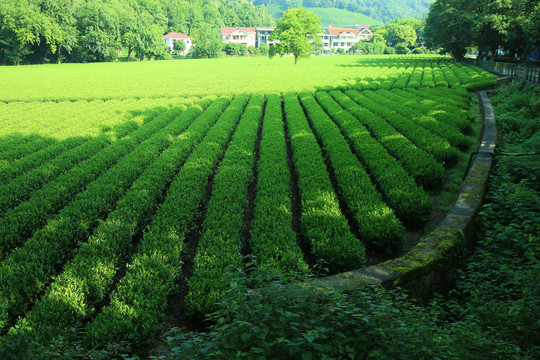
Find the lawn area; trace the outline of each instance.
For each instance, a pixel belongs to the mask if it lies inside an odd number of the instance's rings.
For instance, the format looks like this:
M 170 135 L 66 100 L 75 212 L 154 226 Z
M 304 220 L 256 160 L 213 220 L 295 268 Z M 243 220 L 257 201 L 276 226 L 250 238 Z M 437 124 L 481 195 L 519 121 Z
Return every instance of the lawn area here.
M 302 60 L 296 65 L 291 57 L 276 58 L 256 57 L 180 60 L 172 61 L 119 62 L 107 63 L 34 65 L 18 67 L 0 67 L 0 101 L 92 100 L 100 99 L 150 98 L 165 97 L 223 95 L 282 92 L 291 91 L 295 92 L 312 91 L 323 86 L 341 86 L 356 82 L 360 78 L 387 70 L 387 75 L 400 74 L 406 68 L 439 61 L 450 63 L 450 59 L 445 57 L 363 56 L 314 56 Z

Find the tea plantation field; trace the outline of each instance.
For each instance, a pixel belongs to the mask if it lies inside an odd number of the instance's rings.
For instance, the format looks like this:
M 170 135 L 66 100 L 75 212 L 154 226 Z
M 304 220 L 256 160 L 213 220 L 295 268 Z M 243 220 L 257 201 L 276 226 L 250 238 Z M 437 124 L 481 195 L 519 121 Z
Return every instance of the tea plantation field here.
M 404 246 L 405 231 L 423 226 L 434 205 L 430 194 L 441 189 L 445 174 L 476 141 L 471 135 L 468 89 L 490 85 L 492 76 L 470 66 L 453 63 L 442 57 L 375 57 L 337 56 L 310 58 L 294 66 L 290 58 L 272 59 L 260 58 L 101 64 L 80 64 L 0 68 L 0 346 L 28 340 L 46 344 L 59 337 L 96 347 L 111 341 L 126 341 L 140 348 L 151 343 L 160 330 L 171 302 L 181 302 L 187 316 L 201 316 L 215 309 L 228 286 L 249 257 L 256 259 L 255 275 L 307 273 L 321 258 L 333 273 L 358 268 L 364 263 L 367 251 L 393 255 Z

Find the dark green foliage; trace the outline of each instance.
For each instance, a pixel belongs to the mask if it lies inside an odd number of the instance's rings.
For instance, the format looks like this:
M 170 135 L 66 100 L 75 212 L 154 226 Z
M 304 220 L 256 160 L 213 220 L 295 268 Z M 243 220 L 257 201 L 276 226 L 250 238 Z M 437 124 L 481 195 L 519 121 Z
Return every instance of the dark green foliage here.
M 301 93 L 299 97 L 308 116 L 309 121 L 324 149 L 336 181 L 338 192 L 344 200 L 348 208 L 355 220 L 360 238 L 368 249 L 377 249 L 384 253 L 390 253 L 398 251 L 401 247 L 404 233 L 404 228 L 395 216 L 394 212 L 382 201 L 382 196 L 378 191 L 367 174 L 365 169 L 354 154 L 339 129 L 332 120 L 319 105 L 311 93 Z
M 538 20 L 540 16 L 540 8 L 536 1 L 509 0 L 505 1 L 497 0 L 437 0 L 431 6 L 425 24 L 425 33 L 429 47 L 441 49 L 445 52 L 451 53 L 458 62 L 463 60 L 468 47 L 477 47 L 479 59 L 489 54 L 492 60 L 498 55 L 498 50 L 503 49 L 513 58 L 524 55 L 522 50 L 526 46 L 538 46 L 539 42 L 538 33 Z
M 446 297 L 438 296 L 428 304 L 414 305 L 398 292 L 388 292 L 376 287 L 362 286 L 348 294 L 322 289 L 308 283 L 296 288 L 275 283 L 260 291 L 247 293 L 240 280 L 232 284 L 224 311 L 211 315 L 214 324 L 208 333 L 171 333 L 169 339 L 170 350 L 165 352 L 167 359 L 214 359 L 230 358 L 253 359 L 319 359 L 351 358 L 370 359 L 522 359 L 533 360 L 540 356 L 538 341 L 540 334 L 540 273 L 538 216 L 540 205 L 538 197 L 540 170 L 537 159 L 504 157 L 497 160 L 490 179 L 490 191 L 479 218 L 485 231 L 457 282 L 456 288 Z M 528 88 L 523 92 L 510 88 L 501 91 L 501 96 L 494 99 L 504 141 L 499 151 L 539 152 L 538 112 L 533 111 L 538 105 L 538 89 Z M 527 128 L 522 134 L 516 122 Z
M 195 35 L 198 28 L 208 26 L 218 33 L 218 26 L 274 26 L 274 21 L 263 6 L 256 6 L 245 0 L 226 1 L 222 0 L 196 0 L 192 1 L 174 0 L 137 1 L 125 0 L 91 0 L 81 1 L 59 0 L 54 1 L 44 0 L 3 0 L 0 9 L 0 64 L 13 65 L 23 63 L 29 63 L 109 61 L 117 59 L 122 51 L 126 53 L 128 62 L 133 51 L 139 59 L 163 59 L 165 55 L 165 44 L 162 39 L 163 34 L 170 32 L 182 32 L 190 36 Z M 196 57 L 209 57 L 206 50 Z
M 298 183 L 301 200 L 301 225 L 303 234 L 311 243 L 311 250 L 316 259 L 323 259 L 329 263 L 333 272 L 360 267 L 365 260 L 365 249 L 362 243 L 351 233 L 348 223 L 339 206 L 338 198 L 333 188 L 321 150 L 314 135 L 311 131 L 305 114 L 296 94 L 288 93 L 283 95 L 284 109 L 293 155 L 294 169 L 298 176 Z
M 130 348 L 141 348 L 152 343 L 152 336 L 159 328 L 167 306 L 167 296 L 174 291 L 174 282 L 180 271 L 182 253 L 185 249 L 184 241 L 194 227 L 199 215 L 198 211 L 204 199 L 206 184 L 215 166 L 222 154 L 248 100 L 248 96 L 237 96 L 230 104 L 200 144 L 193 151 L 171 185 L 164 203 L 159 208 L 149 229 L 145 232 L 137 253 L 131 261 L 126 274 L 110 297 L 112 302 L 86 327 L 86 342 L 92 344 L 100 344 L 113 341 L 118 342 L 129 341 L 134 345 Z
M 317 100 L 338 126 L 345 136 L 351 147 L 369 170 L 372 180 L 384 193 L 388 204 L 394 211 L 397 217 L 407 226 L 417 226 L 425 222 L 433 204 L 427 193 L 415 183 L 414 178 L 410 176 L 400 163 L 393 157 L 388 152 L 355 117 L 351 112 L 344 110 L 327 92 L 316 92 Z M 352 102 L 347 102 L 343 93 L 335 92 L 334 96 L 341 97 L 344 105 L 353 105 Z M 351 107 L 346 110 L 354 111 Z
M 214 179 L 211 196 L 208 205 L 208 209 L 202 227 L 202 234 L 194 261 L 193 275 L 189 280 L 190 289 L 186 298 L 186 304 L 189 311 L 199 314 L 204 314 L 216 309 L 233 274 L 227 271 L 228 267 L 240 268 L 243 260 L 242 249 L 244 240 L 245 215 L 248 204 L 248 194 L 249 186 L 253 179 L 253 171 L 255 163 L 255 146 L 262 117 L 265 101 L 264 95 L 254 95 L 244 112 Z
M 540 188 L 540 163 L 537 156 L 525 156 L 521 157 L 497 156 L 490 177 L 490 188 L 479 218 L 484 233 L 459 282 L 455 294 L 457 301 L 466 309 L 468 317 L 476 320 L 487 338 L 505 341 L 521 351 L 525 358 L 538 358 L 540 354 L 538 343 L 540 336 L 540 317 L 537 310 L 540 306 L 540 245 L 538 215 L 540 211 L 540 200 L 538 196 Z M 517 84 L 500 89 L 493 99 L 498 129 L 501 139 L 497 147 L 497 152 L 520 153 L 540 153 L 540 126 L 538 109 L 540 92 L 537 87 Z
M 196 115 L 203 110 L 198 104 L 183 112 L 184 108 L 174 108 L 138 129 L 129 141 L 119 141 L 106 149 L 116 150 L 116 158 L 107 158 L 108 153 L 101 153 L 100 161 L 90 164 L 96 166 L 108 161 L 118 161 L 106 172 L 95 181 L 89 183 L 83 191 L 75 196 L 70 203 L 55 216 L 47 219 L 45 227 L 38 231 L 22 246 L 14 250 L 2 263 L 0 269 L 0 290 L 8 300 L 8 306 L 2 309 L 13 319 L 26 307 L 28 300 L 42 290 L 48 281 L 73 253 L 79 245 L 87 240 L 93 230 L 140 175 L 172 141 L 174 137 L 186 129 Z M 51 207 L 46 198 L 41 198 L 42 202 L 41 206 L 47 209 Z M 207 106 L 210 101 L 208 99 L 203 106 Z M 35 195 L 32 199 L 40 201 Z M 80 180 L 76 177 L 73 181 Z

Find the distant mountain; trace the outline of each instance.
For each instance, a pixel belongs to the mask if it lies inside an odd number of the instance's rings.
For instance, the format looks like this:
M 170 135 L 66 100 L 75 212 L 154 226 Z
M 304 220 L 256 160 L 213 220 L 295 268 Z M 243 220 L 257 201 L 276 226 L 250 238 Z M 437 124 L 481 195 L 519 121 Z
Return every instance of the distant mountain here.
M 314 7 L 309 9 L 318 15 L 321 19 L 321 24 L 324 26 L 332 25 L 337 26 L 344 26 L 342 27 L 351 26 L 356 24 L 369 25 L 382 25 L 383 22 L 370 17 L 363 14 L 343 9 Z M 275 20 L 281 17 L 282 12 L 286 11 L 289 7 L 285 5 L 275 4 L 267 5 L 268 13 L 272 15 Z
M 373 19 L 380 22 L 387 23 L 398 18 L 416 18 L 426 16 L 430 5 L 435 0 L 254 0 L 254 5 L 263 5 L 267 6 L 268 10 L 275 18 L 279 17 L 280 12 L 285 11 L 289 8 L 302 6 L 315 9 L 320 12 L 320 9 L 337 9 L 346 11 L 351 13 L 362 14 Z M 351 25 L 339 23 L 334 25 Z M 323 25 L 327 25 L 323 20 Z

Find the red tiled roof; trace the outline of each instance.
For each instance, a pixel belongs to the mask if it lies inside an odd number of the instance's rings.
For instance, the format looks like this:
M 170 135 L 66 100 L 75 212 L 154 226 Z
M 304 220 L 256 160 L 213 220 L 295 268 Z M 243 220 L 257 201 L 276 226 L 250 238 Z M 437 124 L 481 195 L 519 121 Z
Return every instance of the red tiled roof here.
M 221 27 L 221 34 L 231 34 L 239 29 L 247 33 L 254 33 L 256 32 L 254 27 Z
M 354 28 L 340 28 L 332 26 L 330 27 L 328 27 L 328 29 L 331 35 L 338 35 L 342 33 L 352 33 L 356 35 L 358 35 L 358 29 Z
M 356 35 L 360 34 L 361 33 L 365 30 L 369 30 L 369 26 L 360 26 L 357 28 L 342 28 L 331 26 L 329 26 L 328 29 L 331 35 L 338 35 L 342 33 L 352 33 Z
M 170 33 L 165 35 L 161 38 L 166 39 L 190 39 L 190 37 L 182 33 Z

